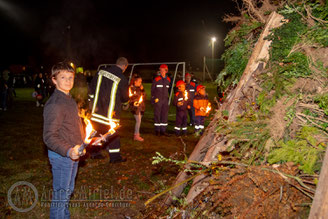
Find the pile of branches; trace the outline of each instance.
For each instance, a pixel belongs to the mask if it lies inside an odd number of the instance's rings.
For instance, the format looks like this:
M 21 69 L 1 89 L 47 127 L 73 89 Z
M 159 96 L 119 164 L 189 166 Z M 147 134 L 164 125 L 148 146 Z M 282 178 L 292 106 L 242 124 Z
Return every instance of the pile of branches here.
M 295 217 L 303 214 L 304 207 L 310 205 L 311 200 L 310 196 L 314 194 L 314 176 L 305 175 L 295 176 L 299 171 L 293 164 L 287 164 L 280 166 L 271 167 L 265 166 L 256 166 L 234 165 L 234 168 L 228 167 L 221 163 L 210 167 L 212 173 L 210 178 L 208 187 L 190 203 L 178 209 L 172 207 L 170 211 L 171 218 L 197 218 L 201 217 L 214 218 L 220 217 L 239 218 L 286 218 Z M 308 194 L 305 197 L 302 193 Z

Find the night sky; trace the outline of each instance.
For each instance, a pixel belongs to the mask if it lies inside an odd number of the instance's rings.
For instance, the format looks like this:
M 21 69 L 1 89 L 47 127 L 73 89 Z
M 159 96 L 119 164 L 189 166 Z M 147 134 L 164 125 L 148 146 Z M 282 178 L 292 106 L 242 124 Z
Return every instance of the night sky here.
M 215 45 L 215 56 L 218 58 L 223 49 L 223 38 L 232 26 L 222 22 L 224 14 L 236 13 L 236 4 L 231 0 L 173 1 L 154 1 L 150 3 L 146 1 L 117 1 L 117 2 L 101 0 L 64 0 L 48 1 L 32 0 L 28 1 L 8 0 L 0 0 L 1 50 L 1 58 L 0 62 L 2 69 L 10 64 L 37 65 L 51 65 L 55 62 L 69 59 L 88 68 L 95 68 L 102 63 L 113 63 L 118 56 L 126 56 L 130 62 L 148 62 L 185 61 L 196 67 L 200 67 L 203 55 L 211 56 L 211 47 L 210 40 L 212 36 L 216 36 L 218 40 Z

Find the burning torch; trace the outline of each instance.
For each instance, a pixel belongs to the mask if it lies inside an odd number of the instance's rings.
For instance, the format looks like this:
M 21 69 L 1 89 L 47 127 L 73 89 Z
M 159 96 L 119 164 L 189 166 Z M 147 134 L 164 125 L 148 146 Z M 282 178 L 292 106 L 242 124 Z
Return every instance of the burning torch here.
M 208 103 L 208 104 L 206 108 L 206 114 L 208 114 L 211 110 L 211 103 Z
M 133 95 L 130 87 L 129 89 L 129 97 L 132 97 L 134 94 Z
M 81 145 L 78 150 L 79 155 L 81 156 L 83 154 L 83 150 L 90 144 L 92 144 L 93 139 L 97 133 L 98 132 L 94 130 L 90 121 L 91 120 L 85 119 L 84 118 L 84 122 L 86 123 L 86 136 L 83 143 Z
M 139 101 L 134 102 L 134 106 L 136 106 L 136 107 L 140 105 L 141 104 L 143 100 L 143 96 L 141 95 L 139 99 Z
M 188 91 L 186 89 L 184 92 L 184 100 L 187 101 L 188 99 Z
M 108 122 L 110 123 L 110 128 L 107 133 L 106 133 L 103 135 L 102 135 L 93 141 L 93 144 L 96 145 L 103 141 L 104 142 L 106 142 L 110 137 L 111 136 L 115 134 L 116 130 L 116 129 L 118 126 L 119 125 L 112 121 Z

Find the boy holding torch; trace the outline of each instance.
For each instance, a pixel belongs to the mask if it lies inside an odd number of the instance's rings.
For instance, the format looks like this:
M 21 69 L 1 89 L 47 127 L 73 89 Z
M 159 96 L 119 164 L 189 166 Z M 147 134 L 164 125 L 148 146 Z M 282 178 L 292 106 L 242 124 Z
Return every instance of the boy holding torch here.
M 53 193 L 50 211 L 50 218 L 70 218 L 68 206 L 71 194 L 73 193 L 77 171 L 78 170 L 79 148 L 84 138 L 84 133 L 80 117 L 78 115 L 78 108 L 76 103 L 69 93 L 73 86 L 75 73 L 73 68 L 67 63 L 60 62 L 52 67 L 51 78 L 56 87 L 54 92 L 45 105 L 43 114 L 44 118 L 43 139 L 48 149 L 48 155 L 51 166 L 53 178 Z

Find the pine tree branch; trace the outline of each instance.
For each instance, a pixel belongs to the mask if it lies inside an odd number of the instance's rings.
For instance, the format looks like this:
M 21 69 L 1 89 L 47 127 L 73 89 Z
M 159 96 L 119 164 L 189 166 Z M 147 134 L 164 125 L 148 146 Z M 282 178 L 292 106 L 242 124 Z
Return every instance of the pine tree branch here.
M 287 177 L 290 178 L 295 179 L 301 186 L 305 188 L 312 193 L 315 193 L 315 190 L 305 185 L 302 180 L 298 177 L 292 175 L 286 174 L 277 170 L 270 169 L 266 168 L 261 168 L 261 169 L 273 172 L 274 173 L 276 173 L 282 176 L 282 179 L 283 177 L 286 181 Z
M 312 19 L 317 21 L 321 23 L 322 24 L 327 24 L 328 22 L 328 21 L 323 20 L 319 18 L 314 17 L 311 12 L 311 9 L 309 8 L 304 4 L 304 7 L 309 17 L 312 18 Z

